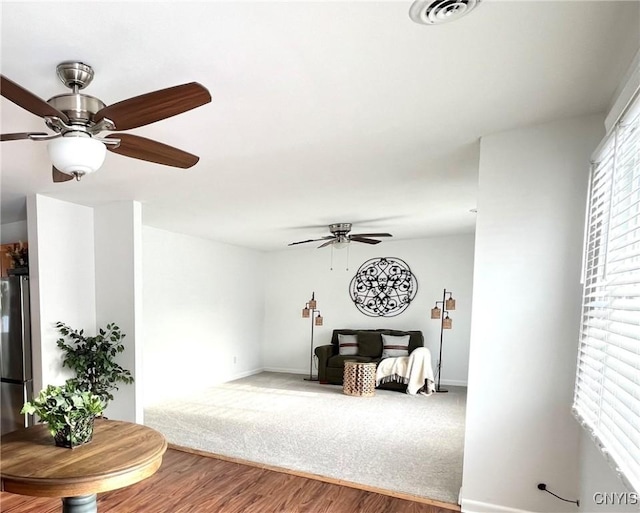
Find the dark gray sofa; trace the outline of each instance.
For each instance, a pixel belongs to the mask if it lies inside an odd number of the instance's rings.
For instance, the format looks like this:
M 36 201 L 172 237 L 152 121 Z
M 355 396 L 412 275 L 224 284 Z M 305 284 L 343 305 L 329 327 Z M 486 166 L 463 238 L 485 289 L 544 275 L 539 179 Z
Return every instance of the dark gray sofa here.
M 382 353 L 382 333 L 395 336 L 410 335 L 409 346 L 409 354 L 418 347 L 424 347 L 424 338 L 421 331 L 403 331 L 384 329 L 367 330 L 337 329 L 332 332 L 331 344 L 315 347 L 315 354 L 318 359 L 318 376 L 321 384 L 334 384 L 339 385 L 343 384 L 344 360 L 352 360 L 379 363 Z M 340 356 L 338 348 L 338 334 L 355 334 L 358 338 L 358 354 L 354 356 Z M 380 386 L 380 388 L 399 390 L 406 390 L 406 385 L 399 383 L 388 383 Z

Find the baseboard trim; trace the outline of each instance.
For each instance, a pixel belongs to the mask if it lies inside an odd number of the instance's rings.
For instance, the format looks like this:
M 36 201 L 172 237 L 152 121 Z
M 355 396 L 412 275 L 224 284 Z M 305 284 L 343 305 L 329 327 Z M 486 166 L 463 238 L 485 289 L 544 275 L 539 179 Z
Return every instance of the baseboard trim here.
M 307 370 L 273 367 L 264 367 L 258 371 L 281 373 L 295 374 L 304 375 L 308 376 L 309 372 L 307 368 Z M 467 381 L 460 380 L 456 380 L 442 379 L 441 382 L 442 385 L 455 386 L 467 387 Z M 315 376 L 317 376 L 317 369 L 314 369 L 313 374 Z
M 169 448 L 180 451 L 197 455 L 263 469 L 328 483 L 380 494 L 397 498 L 430 505 L 455 511 L 461 511 L 460 506 L 409 494 L 382 489 L 375 487 L 320 475 L 306 472 L 288 469 L 281 467 L 241 459 L 217 454 L 168 443 Z M 513 513 L 519 513 L 514 510 Z
M 258 374 L 264 371 L 263 370 L 262 368 L 257 368 L 259 369 L 255 369 L 238 373 L 232 375 L 227 379 L 223 382 L 226 382 L 231 381 Z
M 291 369 L 287 368 L 269 367 L 265 367 L 260 370 L 265 372 L 286 373 L 290 374 L 309 375 L 309 370 Z M 317 376 L 317 371 L 318 370 L 314 369 L 313 374 L 315 376 Z
M 461 504 L 461 511 L 464 513 L 535 513 L 531 511 L 508 507 L 479 501 L 477 501 L 466 499 L 462 499 Z
M 442 379 L 441 382 L 442 385 L 455 386 L 467 387 L 467 381 L 458 380 L 454 380 Z

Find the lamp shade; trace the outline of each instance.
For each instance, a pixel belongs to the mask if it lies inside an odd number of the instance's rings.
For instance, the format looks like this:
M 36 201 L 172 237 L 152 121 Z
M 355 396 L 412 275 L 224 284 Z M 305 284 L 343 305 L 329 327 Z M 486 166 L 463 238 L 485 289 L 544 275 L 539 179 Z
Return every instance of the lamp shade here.
M 101 142 L 96 140 L 85 134 L 71 134 L 51 140 L 48 144 L 48 153 L 54 167 L 65 174 L 82 176 L 83 175 L 92 173 L 99 169 L 104 162 L 106 154 L 106 146 Z

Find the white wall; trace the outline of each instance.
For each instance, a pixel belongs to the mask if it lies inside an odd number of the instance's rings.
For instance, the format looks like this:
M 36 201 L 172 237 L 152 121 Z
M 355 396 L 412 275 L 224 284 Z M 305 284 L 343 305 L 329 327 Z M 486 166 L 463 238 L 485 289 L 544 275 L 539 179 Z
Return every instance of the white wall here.
M 453 320 L 453 330 L 444 330 L 442 383 L 463 385 L 467 383 L 474 239 L 472 234 L 407 241 L 385 241 L 378 245 L 351 244 L 349 248 L 349 271 L 345 270 L 347 259 L 347 250 L 334 250 L 334 270 L 331 272 L 331 248 L 318 249 L 311 243 L 308 248 L 291 248 L 266 255 L 266 316 L 264 342 L 264 367 L 269 370 L 309 374 L 311 320 L 301 318 L 301 312 L 313 291 L 324 319 L 324 326 L 315 328 L 314 347 L 330 343 L 332 330 L 339 328 L 387 328 L 424 331 L 426 345 L 431 351 L 434 366 L 437 359 L 440 335 L 440 323 L 430 319 L 430 310 L 442 296 L 444 287 L 453 292 L 458 306 L 450 315 Z M 385 257 L 399 257 L 409 265 L 418 282 L 418 291 L 414 300 L 404 312 L 394 317 L 369 317 L 358 311 L 349 296 L 349 283 L 357 270 L 368 258 Z
M 144 370 L 144 403 L 148 405 L 163 399 L 253 373 L 261 369 L 261 341 L 264 318 L 264 253 L 143 226 Z
M 54 326 L 58 320 L 77 329 L 85 329 L 92 332 L 95 327 L 95 283 L 93 209 L 40 195 L 35 195 L 27 199 L 28 219 L 28 234 L 30 261 L 32 331 L 32 341 L 34 364 L 34 389 L 35 393 L 48 384 L 61 384 L 72 375 L 68 368 L 62 369 L 62 353 L 56 345 L 59 334 Z
M 570 412 L 576 360 L 581 300 L 580 271 L 589 156 L 603 135 L 602 116 L 588 116 L 520 129 L 484 137 L 481 142 L 470 361 L 462 506 L 464 512 L 527 511 L 550 512 L 575 511 L 575 505 L 561 502 L 536 488 L 537 483 L 545 482 L 551 490 L 566 497 L 576 498 L 578 491 L 578 444 L 580 429 Z
M 584 513 L 597 513 L 602 512 L 617 513 L 636 512 L 640 511 L 640 493 L 635 494 L 636 501 L 634 505 L 633 496 L 629 495 L 630 490 L 625 487 L 617 476 L 607 463 L 601 453 L 584 430 L 580 437 L 580 511 Z M 627 493 L 626 504 L 620 497 L 612 494 L 624 494 Z M 610 494 L 606 498 L 601 494 Z
M 19 221 L 17 222 L 7 223 L 0 225 L 0 244 L 7 244 L 22 241 L 26 242 L 28 237 L 27 221 Z
M 143 384 L 142 367 L 142 236 L 141 203 L 131 201 L 121 201 L 94 207 L 95 268 L 96 308 L 96 328 L 105 328 L 108 323 L 116 323 L 125 335 L 123 342 L 126 350 L 117 356 L 118 363 L 131 372 L 135 380 L 133 385 L 118 383 L 119 390 L 114 392 L 114 399 L 104 414 L 111 419 L 142 422 L 143 418 L 142 391 Z
M 134 202 L 120 202 L 92 208 L 62 201 L 37 194 L 27 200 L 30 261 L 32 328 L 32 342 L 34 361 L 34 389 L 36 393 L 47 384 L 60 384 L 73 375 L 71 370 L 62 367 L 62 352 L 55 344 L 60 335 L 54 326 L 58 320 L 76 329 L 84 329 L 87 334 L 94 335 L 98 324 L 101 328 L 109 322 L 116 322 L 125 334 L 125 352 L 118 356 L 121 364 L 133 372 L 138 389 L 142 387 L 140 373 L 135 372 L 141 365 L 141 358 L 135 358 L 141 349 L 141 344 L 135 344 L 140 327 L 137 317 L 141 308 L 141 206 Z M 109 418 L 141 422 L 142 405 L 136 404 L 136 388 L 130 385 L 122 385 L 106 412 Z

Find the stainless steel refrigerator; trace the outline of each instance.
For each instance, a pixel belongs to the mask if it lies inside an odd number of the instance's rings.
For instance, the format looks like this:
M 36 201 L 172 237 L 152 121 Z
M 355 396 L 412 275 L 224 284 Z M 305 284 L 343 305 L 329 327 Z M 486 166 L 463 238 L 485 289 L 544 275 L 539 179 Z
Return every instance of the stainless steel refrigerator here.
M 13 276 L 0 279 L 1 348 L 0 353 L 0 417 L 2 434 L 26 427 L 32 424 L 33 420 L 31 416 L 20 415 L 20 411 L 24 402 L 32 399 L 33 390 L 32 375 L 31 341 L 29 295 L 29 280 L 27 276 Z

